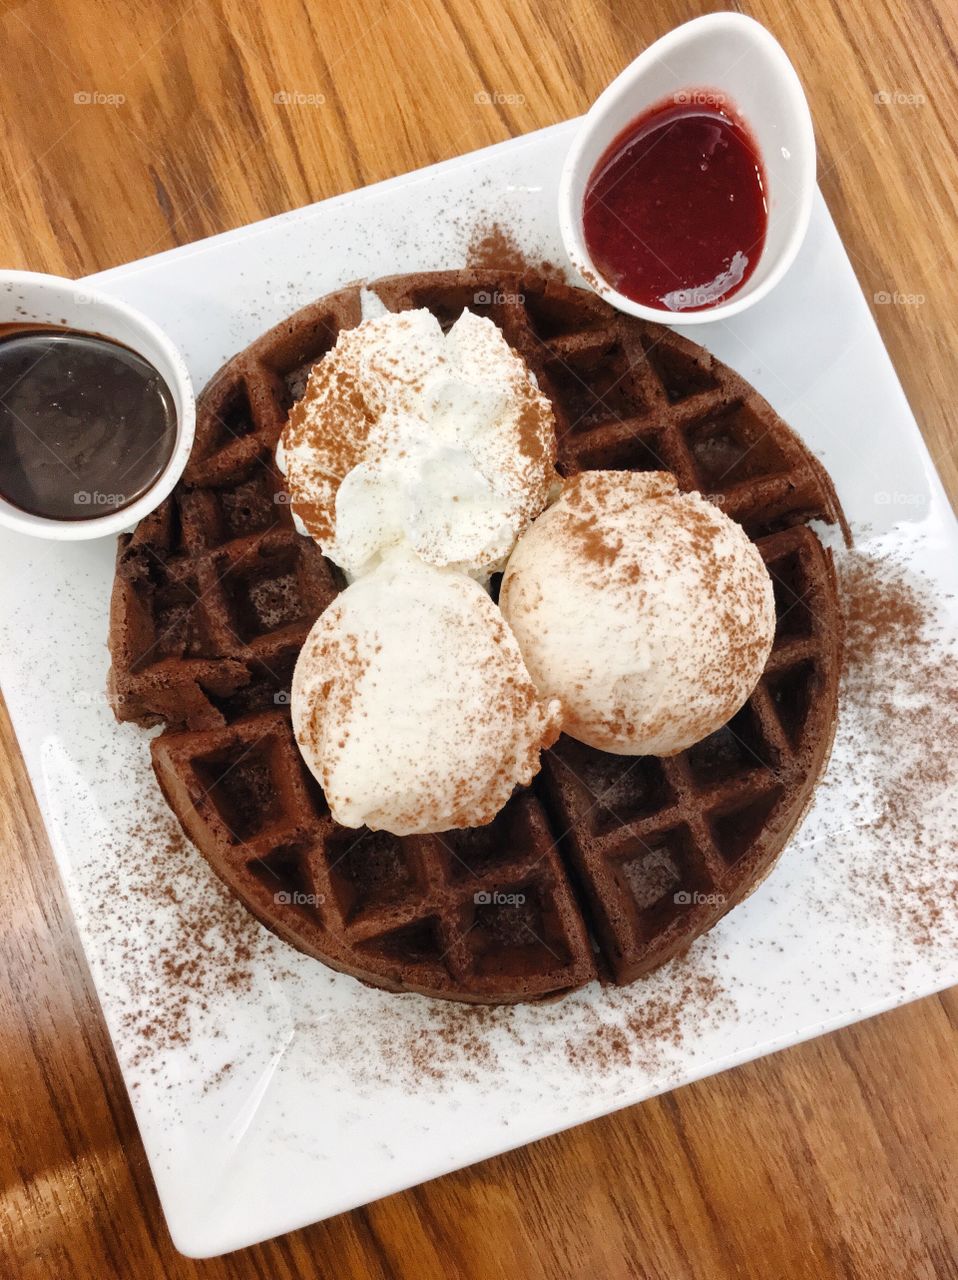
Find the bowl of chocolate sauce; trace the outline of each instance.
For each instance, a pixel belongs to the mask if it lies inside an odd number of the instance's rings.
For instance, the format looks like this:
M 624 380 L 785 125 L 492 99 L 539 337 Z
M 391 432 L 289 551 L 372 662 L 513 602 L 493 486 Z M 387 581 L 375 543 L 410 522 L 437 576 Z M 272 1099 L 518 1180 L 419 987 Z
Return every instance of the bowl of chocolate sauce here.
M 166 497 L 184 469 L 192 445 L 195 422 L 194 394 L 185 361 L 165 333 L 142 313 L 81 283 L 39 273 L 0 272 L 0 524 L 29 535 L 65 540 L 79 540 L 113 535 L 133 525 Z
M 715 13 L 683 24 L 647 48 L 609 85 L 583 119 L 565 161 L 559 184 L 558 221 L 569 259 L 588 285 L 618 309 L 645 319 L 685 326 L 728 318 L 757 303 L 780 281 L 797 256 L 807 230 L 815 191 L 816 154 L 811 118 L 801 83 L 784 50 L 767 30 L 745 14 Z

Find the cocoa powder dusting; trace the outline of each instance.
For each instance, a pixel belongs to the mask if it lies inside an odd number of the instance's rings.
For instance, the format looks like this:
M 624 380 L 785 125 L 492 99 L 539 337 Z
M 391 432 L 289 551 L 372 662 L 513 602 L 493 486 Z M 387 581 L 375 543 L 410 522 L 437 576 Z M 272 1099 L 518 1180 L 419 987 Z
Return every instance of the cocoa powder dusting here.
M 531 255 L 522 249 L 512 232 L 497 221 L 479 223 L 472 229 L 466 251 L 466 266 L 470 269 L 496 272 L 535 275 L 564 282 L 566 278 L 562 269 L 550 261 Z
M 958 941 L 958 831 L 955 800 L 958 795 L 958 690 L 955 641 L 938 616 L 943 603 L 930 583 L 910 568 L 902 555 L 877 557 L 857 550 L 839 561 L 839 577 L 846 618 L 846 662 L 833 767 L 823 789 L 826 802 L 833 793 L 838 809 L 825 808 L 824 839 L 836 835 L 830 852 L 849 864 L 851 896 L 839 904 L 822 902 L 823 909 L 849 911 L 857 921 L 884 926 L 904 944 L 903 963 L 911 949 L 933 951 L 953 948 Z
M 588 1096 L 597 1077 L 634 1069 L 661 1083 L 682 1072 L 699 1051 L 700 1035 L 737 1017 L 735 997 L 720 977 L 736 918 L 696 943 L 686 957 L 625 988 L 590 986 L 554 1002 L 504 1007 L 466 1006 L 364 988 L 294 951 L 264 930 L 216 879 L 165 809 L 149 774 L 144 772 L 139 818 L 103 840 L 85 902 L 86 925 L 99 939 L 124 1061 L 135 1083 L 149 1075 L 161 1089 L 183 1087 L 183 1072 L 170 1066 L 171 1054 L 186 1054 L 202 1090 L 211 1091 L 252 1070 L 262 1047 L 262 1019 L 280 1019 L 277 1034 L 295 1027 L 296 1070 L 320 1082 L 338 1074 L 359 1090 L 385 1087 L 451 1089 L 466 1080 L 488 1085 L 519 1073 L 554 1074 L 575 1095 Z M 958 841 L 955 837 L 954 795 L 958 792 L 958 697 L 954 677 L 955 644 L 938 620 L 942 600 L 902 559 L 860 551 L 838 557 L 847 626 L 847 663 L 834 757 L 818 795 L 810 843 L 801 835 L 790 859 L 802 875 L 800 918 L 809 913 L 874 937 L 889 929 L 899 941 L 902 966 L 957 941 Z M 245 1007 L 256 1011 L 257 1036 L 250 1038 L 238 1014 Z M 760 962 L 767 942 L 748 940 Z M 797 957 L 798 971 L 810 961 L 807 945 Z M 221 1063 L 209 1049 L 219 1040 L 224 1044 Z
M 628 1065 L 654 1073 L 669 1071 L 678 1049 L 705 1028 L 734 1013 L 734 1004 L 721 988 L 707 941 L 648 981 L 625 988 L 591 986 L 562 999 L 518 1006 L 472 1006 L 384 992 L 360 985 L 289 948 L 262 927 L 216 878 L 166 810 L 149 774 L 144 771 L 141 817 L 103 843 L 97 873 L 86 888 L 90 926 L 109 965 L 112 1016 L 119 1021 L 121 1055 L 135 1089 L 147 1078 L 164 1090 L 181 1088 L 192 1073 L 198 1092 L 207 1096 L 254 1072 L 274 1017 L 282 1020 L 273 1030 L 285 1036 L 291 1010 L 299 1053 L 296 1069 L 320 1082 L 342 1072 L 356 1089 L 427 1086 L 441 1092 L 463 1081 L 487 1084 L 512 1071 L 560 1070 L 572 1090 L 588 1095 L 596 1075 Z M 256 1035 L 247 1042 L 241 1010 L 255 1010 Z
M 334 1020 L 325 1024 L 325 1053 L 349 1055 L 351 1073 L 358 1073 L 366 1085 L 399 1084 L 408 1088 L 425 1081 L 438 1092 L 464 1081 L 487 1084 L 507 1074 L 561 1072 L 571 1091 L 587 1095 L 596 1076 L 631 1068 L 655 1076 L 667 1074 L 683 1048 L 691 1052 L 698 1034 L 735 1015 L 735 1004 L 717 976 L 717 956 L 708 944 L 700 942 L 684 957 L 663 968 L 651 981 L 640 981 L 627 988 L 591 986 L 560 999 L 528 1005 L 500 1006 L 467 1005 L 427 1000 L 414 996 L 384 996 L 373 1018 L 361 1025 Z
M 103 858 L 90 884 L 92 928 L 123 980 L 113 985 L 113 995 L 120 1000 L 119 1024 L 127 1047 L 133 1046 L 126 1066 L 156 1075 L 167 1051 L 190 1047 L 197 1025 L 208 1022 L 223 997 L 251 992 L 256 955 L 262 950 L 262 931 L 255 919 L 214 882 L 199 855 L 182 833 L 174 817 L 145 796 L 141 815 L 125 833 L 106 838 L 102 850 Z M 225 1079 L 233 1064 L 225 1063 L 219 1069 Z

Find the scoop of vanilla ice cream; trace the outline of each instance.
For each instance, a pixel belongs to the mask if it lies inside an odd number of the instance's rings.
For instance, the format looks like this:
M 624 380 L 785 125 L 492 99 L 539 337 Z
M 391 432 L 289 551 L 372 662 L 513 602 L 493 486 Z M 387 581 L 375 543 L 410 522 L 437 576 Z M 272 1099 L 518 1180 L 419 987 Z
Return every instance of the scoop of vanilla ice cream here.
M 465 310 L 446 335 L 431 312 L 422 309 L 372 316 L 339 336 L 336 346 L 312 370 L 304 396 L 292 410 L 277 451 L 298 523 L 352 579 L 364 574 L 392 547 L 406 545 L 429 564 L 452 567 L 484 579 L 503 564 L 520 533 L 545 506 L 555 477 L 555 431 L 551 403 L 538 389 L 533 375 L 493 322 Z
M 540 769 L 540 751 L 559 736 L 559 703 L 538 696 L 514 638 L 493 601 L 476 581 L 459 573 L 430 566 L 402 547 L 344 590 L 314 624 L 298 660 L 292 684 L 291 707 L 295 736 L 307 764 L 321 785 L 335 820 L 347 827 L 367 826 L 404 836 L 489 823 L 519 784 L 528 784 Z
M 621 754 L 672 756 L 724 725 L 744 703 L 761 676 L 772 645 L 776 620 L 771 579 L 758 552 L 741 527 L 698 494 L 680 493 L 671 474 L 612 472 L 584 472 L 569 482 L 560 499 L 523 534 L 507 566 L 499 602 L 541 695 L 562 700 L 565 732 L 598 749 Z

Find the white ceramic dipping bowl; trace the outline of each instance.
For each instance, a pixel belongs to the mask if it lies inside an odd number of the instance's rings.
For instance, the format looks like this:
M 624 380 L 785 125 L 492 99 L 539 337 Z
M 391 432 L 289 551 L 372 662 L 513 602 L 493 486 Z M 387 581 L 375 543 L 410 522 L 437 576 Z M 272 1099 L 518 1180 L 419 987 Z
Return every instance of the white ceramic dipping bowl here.
M 171 392 L 176 412 L 177 430 L 173 453 L 154 484 L 132 504 L 83 519 L 66 521 L 29 514 L 0 497 L 0 524 L 21 533 L 48 539 L 75 541 L 116 535 L 149 513 L 169 494 L 185 467 L 192 446 L 195 427 L 195 402 L 191 379 L 182 356 L 164 332 L 146 316 L 127 305 L 78 282 L 51 275 L 17 271 L 1 271 L 0 276 L 0 324 L 49 324 L 99 335 L 122 344 L 138 353 L 160 373 Z
M 763 26 L 742 14 L 720 13 L 699 18 L 675 29 L 649 47 L 600 95 L 581 123 L 562 170 L 559 191 L 559 223 L 566 250 L 573 265 L 593 289 L 618 309 L 645 319 L 686 326 L 730 318 L 758 302 L 779 282 L 796 257 L 807 230 L 815 188 L 816 158 L 812 121 L 801 83 L 784 50 Z M 594 168 L 610 144 L 638 116 L 663 101 L 687 102 L 690 90 L 716 94 L 743 117 L 758 145 L 767 181 L 768 221 L 765 243 L 757 265 L 741 289 L 728 300 L 699 311 L 675 311 L 643 305 L 616 291 L 592 262 L 583 233 L 583 205 L 586 188 Z

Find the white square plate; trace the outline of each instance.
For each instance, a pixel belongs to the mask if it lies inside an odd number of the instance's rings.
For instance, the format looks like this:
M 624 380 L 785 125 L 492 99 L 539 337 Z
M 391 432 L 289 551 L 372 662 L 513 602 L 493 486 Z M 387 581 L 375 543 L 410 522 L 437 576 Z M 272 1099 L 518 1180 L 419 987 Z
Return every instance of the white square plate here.
M 625 991 L 590 988 L 544 1007 L 476 1011 L 370 990 L 289 949 L 253 921 L 175 833 L 149 770 L 147 734 L 115 723 L 105 697 L 107 616 L 114 543 L 45 543 L 1 533 L 0 677 L 130 1093 L 174 1241 L 188 1255 L 213 1255 L 295 1228 L 958 981 L 956 933 L 935 906 L 955 817 L 940 795 L 956 778 L 932 776 L 911 792 L 901 764 L 921 749 L 912 722 L 928 725 L 922 671 L 903 670 L 888 692 L 902 711 L 897 727 L 853 688 L 846 697 L 832 761 L 811 813 L 767 883 L 676 965 Z M 300 305 L 357 278 L 463 265 L 471 228 L 496 218 L 535 256 L 562 260 L 555 218 L 556 180 L 574 125 L 570 123 L 102 274 L 95 283 L 152 315 L 183 349 L 199 387 L 227 357 Z M 731 323 L 698 328 L 693 335 L 753 382 L 824 460 L 856 531 L 859 558 L 925 576 L 925 589 L 939 609 L 940 647 L 958 636 L 958 529 L 825 205 L 818 198 L 807 243 L 787 279 L 768 299 Z M 904 862 L 899 834 L 882 826 L 889 793 L 904 791 L 917 817 Z M 899 888 L 884 874 L 892 863 L 904 867 Z

